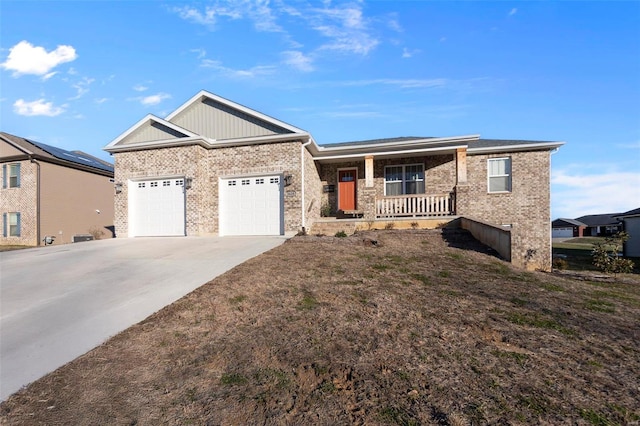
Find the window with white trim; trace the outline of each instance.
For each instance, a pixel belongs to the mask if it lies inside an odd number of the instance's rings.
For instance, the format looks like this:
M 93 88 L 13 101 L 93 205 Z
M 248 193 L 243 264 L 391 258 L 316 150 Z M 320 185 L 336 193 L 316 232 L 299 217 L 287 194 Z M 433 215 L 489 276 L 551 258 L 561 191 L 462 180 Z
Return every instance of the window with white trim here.
M 155 182 L 151 182 L 150 185 L 150 187 L 158 187 L 158 183 L 156 180 Z
M 138 188 L 145 188 L 146 186 L 147 185 L 143 182 L 139 182 L 138 184 Z
M 264 184 L 265 182 L 266 181 L 262 178 L 258 178 L 260 179 L 256 179 L 256 184 Z
M 11 236 L 12 237 L 21 237 L 21 214 L 18 212 L 11 212 L 9 213 L 3 213 L 3 237 Z
M 511 192 L 511 157 L 505 157 L 503 158 L 491 158 L 487 160 L 488 186 L 488 192 L 490 193 Z
M 163 181 L 163 186 L 170 186 L 170 183 L 172 182 L 168 181 Z
M 421 164 L 413 164 L 409 165 L 385 166 L 385 195 L 388 196 L 412 194 L 421 194 L 425 192 L 424 171 L 424 166 Z
M 20 188 L 20 163 L 16 163 L 14 164 L 4 164 L 2 167 L 2 188 Z
M 228 186 L 236 186 L 236 181 L 234 180 L 229 180 L 228 182 Z
M 241 179 L 241 184 L 244 185 L 250 185 L 250 179 L 243 179 L 242 181 Z
M 277 177 L 274 177 L 270 178 L 270 183 L 273 183 L 278 184 L 279 182 L 279 178 Z

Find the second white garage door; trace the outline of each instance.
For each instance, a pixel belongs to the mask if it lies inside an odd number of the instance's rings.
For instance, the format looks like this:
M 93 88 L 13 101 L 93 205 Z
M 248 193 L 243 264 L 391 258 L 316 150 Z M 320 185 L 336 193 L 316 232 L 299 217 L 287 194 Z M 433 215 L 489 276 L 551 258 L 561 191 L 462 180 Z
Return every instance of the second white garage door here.
M 184 181 L 182 177 L 139 181 L 130 181 L 129 186 L 129 236 L 185 236 L 185 204 Z
M 220 180 L 220 216 L 220 235 L 282 235 L 284 231 L 283 204 L 282 184 L 280 175 L 269 175 L 256 177 L 226 178 Z
M 553 228 L 552 233 L 552 237 L 555 238 L 569 238 L 573 237 L 573 228 L 569 227 L 565 227 L 567 228 Z

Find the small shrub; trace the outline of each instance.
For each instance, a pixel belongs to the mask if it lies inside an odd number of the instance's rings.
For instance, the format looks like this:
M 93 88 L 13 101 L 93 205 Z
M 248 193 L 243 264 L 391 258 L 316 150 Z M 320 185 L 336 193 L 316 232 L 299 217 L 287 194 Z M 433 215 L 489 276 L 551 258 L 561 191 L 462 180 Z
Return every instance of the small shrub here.
M 606 273 L 611 273 L 615 274 L 622 273 L 631 273 L 635 265 L 631 260 L 622 258 L 619 254 L 625 241 L 629 239 L 629 234 L 623 231 L 609 237 L 606 237 L 604 242 L 596 243 L 592 252 L 592 262 L 598 269 Z
M 232 385 L 243 384 L 247 382 L 247 379 L 243 376 L 239 374 L 235 373 L 226 373 L 221 376 L 220 380 L 223 385 Z
M 416 221 L 412 222 L 410 226 L 411 226 L 411 228 L 415 230 L 416 228 L 417 230 L 419 226 L 418 222 L 414 222 Z
M 103 230 L 96 226 L 92 226 L 94 227 L 89 228 L 88 232 L 94 239 L 95 240 L 99 240 L 103 237 L 105 233 Z
M 321 207 L 320 209 L 320 213 L 321 217 L 327 217 L 331 216 L 332 212 L 331 206 L 328 202 L 324 202 Z
M 566 270 L 568 266 L 568 262 L 564 259 L 560 258 L 554 258 L 552 264 L 552 268 L 558 270 Z
M 395 228 L 395 223 L 393 222 L 387 222 L 385 225 L 384 229 L 387 230 L 391 230 Z
M 337 232 L 336 233 L 334 236 L 339 238 L 343 238 L 347 237 L 346 231 L 342 230 Z

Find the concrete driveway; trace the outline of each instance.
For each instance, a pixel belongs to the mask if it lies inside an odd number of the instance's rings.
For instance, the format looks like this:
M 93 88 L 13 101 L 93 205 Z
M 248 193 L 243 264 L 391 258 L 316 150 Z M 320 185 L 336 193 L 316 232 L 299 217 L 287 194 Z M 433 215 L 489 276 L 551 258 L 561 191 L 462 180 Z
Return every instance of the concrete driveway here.
M 284 242 L 285 237 L 175 237 L 160 238 L 114 239 L 45 247 L 0 253 L 0 400 L 4 400 L 19 389 L 92 349 L 114 335 L 178 299 L 227 270 Z

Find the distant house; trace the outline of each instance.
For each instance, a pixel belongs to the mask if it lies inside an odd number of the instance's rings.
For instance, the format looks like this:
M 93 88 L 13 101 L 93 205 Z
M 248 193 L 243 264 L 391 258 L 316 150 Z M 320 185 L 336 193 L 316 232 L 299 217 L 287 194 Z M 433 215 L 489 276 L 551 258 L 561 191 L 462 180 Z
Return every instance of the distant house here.
M 619 215 L 619 213 L 611 213 L 607 214 L 589 215 L 579 217 L 574 220 L 581 222 L 586 225 L 583 236 L 610 236 L 622 230 L 622 222 L 615 217 Z
M 559 218 L 552 222 L 552 238 L 565 238 L 582 237 L 587 226 L 585 223 L 572 219 L 563 218 Z
M 622 220 L 623 226 L 623 230 L 629 234 L 629 240 L 625 242 L 623 251 L 625 256 L 634 257 L 640 257 L 640 208 L 636 208 L 616 216 L 616 218 Z
M 55 237 L 55 243 L 69 243 L 92 232 L 107 237 L 113 237 L 114 202 L 113 165 L 80 151 L 68 151 L 0 131 L 0 161 L 2 184 L 0 191 L 1 236 L 0 245 L 42 245 L 44 237 Z

